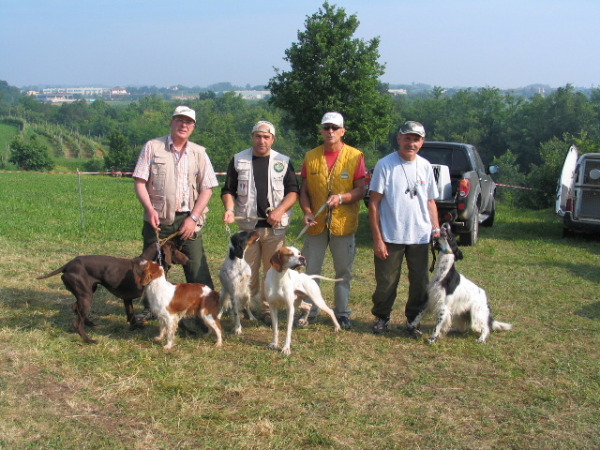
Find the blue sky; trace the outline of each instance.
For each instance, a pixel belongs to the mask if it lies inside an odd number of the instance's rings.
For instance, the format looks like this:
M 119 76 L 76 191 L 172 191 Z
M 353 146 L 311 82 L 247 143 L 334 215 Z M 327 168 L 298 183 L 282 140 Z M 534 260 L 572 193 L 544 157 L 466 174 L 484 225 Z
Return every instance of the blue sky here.
M 287 69 L 283 53 L 296 38 L 298 30 L 303 30 L 305 20 L 322 6 L 323 1 L 247 0 L 179 0 L 0 0 L 0 79 L 14 86 L 37 85 L 116 86 L 169 85 L 204 86 L 224 81 L 239 85 L 265 84 L 274 74 L 274 68 Z M 360 24 L 356 36 L 363 39 L 380 38 L 380 62 L 387 64 L 382 81 L 393 84 L 423 83 L 445 87 L 468 87 L 481 86 L 512 88 L 537 83 L 558 87 L 569 83 L 581 87 L 597 87 L 600 83 L 600 31 L 600 1 L 596 0 L 347 0 L 330 2 L 359 17 Z

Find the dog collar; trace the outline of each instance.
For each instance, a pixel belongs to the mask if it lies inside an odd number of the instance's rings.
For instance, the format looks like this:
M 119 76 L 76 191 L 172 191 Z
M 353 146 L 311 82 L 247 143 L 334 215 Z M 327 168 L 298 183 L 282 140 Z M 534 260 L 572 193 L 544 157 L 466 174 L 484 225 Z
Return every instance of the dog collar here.
M 453 252 L 447 248 L 442 248 L 441 247 L 440 252 L 446 254 L 450 254 Z

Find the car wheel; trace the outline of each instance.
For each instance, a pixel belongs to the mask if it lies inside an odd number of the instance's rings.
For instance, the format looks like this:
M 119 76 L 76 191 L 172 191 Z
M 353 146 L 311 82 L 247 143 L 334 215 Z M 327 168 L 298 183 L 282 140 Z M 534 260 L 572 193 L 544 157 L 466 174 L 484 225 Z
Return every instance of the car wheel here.
M 478 237 L 479 229 L 479 209 L 476 205 L 473 210 L 473 213 L 468 226 L 468 232 L 460 234 L 460 241 L 461 245 L 470 246 L 476 245 Z
M 491 211 L 489 215 L 481 224 L 481 226 L 488 227 L 492 227 L 494 223 L 496 211 L 495 200 L 495 198 L 492 202 L 492 204 Z

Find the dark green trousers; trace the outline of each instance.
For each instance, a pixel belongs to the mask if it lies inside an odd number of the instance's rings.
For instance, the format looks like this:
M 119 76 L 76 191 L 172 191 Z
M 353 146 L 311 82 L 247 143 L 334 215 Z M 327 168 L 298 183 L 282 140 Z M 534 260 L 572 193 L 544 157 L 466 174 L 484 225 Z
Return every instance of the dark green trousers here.
M 189 263 L 183 266 L 186 280 L 189 283 L 202 283 L 214 289 L 214 285 L 211 276 L 203 245 L 202 234 L 200 231 L 194 240 L 187 240 L 183 245 L 181 251 L 189 257 Z M 189 215 L 188 213 L 177 213 L 173 225 L 161 225 L 159 234 L 159 238 L 163 239 L 178 231 L 182 223 Z M 151 245 L 155 244 L 157 240 L 155 231 L 149 223 L 144 222 L 142 233 L 144 242 L 144 249 Z
M 408 269 L 409 290 L 408 299 L 405 309 L 405 315 L 409 323 L 413 321 L 426 304 L 427 300 L 427 287 L 429 279 L 428 269 L 429 251 L 429 244 L 421 244 L 407 245 L 387 243 L 389 257 L 385 260 L 374 257 L 376 288 L 372 298 L 373 305 L 372 310 L 373 315 L 380 318 L 389 318 L 397 295 L 397 289 L 399 284 L 403 260 L 405 256 Z

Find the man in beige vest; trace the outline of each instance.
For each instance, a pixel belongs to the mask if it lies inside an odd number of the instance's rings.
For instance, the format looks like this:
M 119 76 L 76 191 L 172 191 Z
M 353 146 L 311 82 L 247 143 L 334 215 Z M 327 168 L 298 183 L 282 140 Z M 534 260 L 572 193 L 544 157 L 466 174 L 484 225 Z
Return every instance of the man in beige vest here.
M 285 243 L 285 234 L 290 221 L 292 209 L 298 198 L 299 187 L 293 165 L 289 157 L 272 149 L 276 136 L 275 128 L 271 122 L 259 121 L 254 126 L 252 132 L 253 146 L 234 155 L 229 164 L 226 178 L 221 194 L 225 210 L 223 220 L 227 225 L 237 221 L 240 230 L 257 230 L 260 235 L 259 241 L 246 250 L 245 258 L 252 270 L 251 291 L 254 302 L 263 304 L 261 314 L 265 323 L 270 324 L 271 318 L 270 309 L 264 295 L 264 285 L 261 289 L 261 282 L 270 266 L 270 257 Z M 263 277 L 259 277 L 261 262 L 263 269 Z
M 205 148 L 190 141 L 190 136 L 194 130 L 196 121 L 195 111 L 186 106 L 178 106 L 174 111 L 170 124 L 171 131 L 169 135 L 148 141 L 141 152 L 133 176 L 135 183 L 135 192 L 144 209 L 144 223 L 142 232 L 145 249 L 156 242 L 156 230 L 159 230 L 159 238 L 163 239 L 177 232 L 184 242 L 182 250 L 189 258 L 189 263 L 184 266 L 184 271 L 187 282 L 205 284 L 212 288 L 213 284 L 203 246 L 201 230 L 204 223 L 213 188 L 218 187 L 218 182 Z M 140 318 L 145 319 L 150 311 L 145 311 Z
M 364 197 L 366 169 L 363 152 L 344 143 L 345 128 L 343 116 L 336 112 L 327 112 L 321 120 L 321 132 L 324 144 L 306 153 L 301 175 L 303 179 L 300 195 L 300 204 L 304 214 L 304 225 L 310 225 L 307 232 L 302 253 L 307 259 L 306 274 L 320 274 L 327 246 L 331 251 L 336 277 L 344 280 L 336 284 L 334 289 L 335 301 L 334 311 L 341 327 L 345 329 L 351 328 L 349 302 L 352 267 L 356 252 L 355 241 L 355 233 L 358 227 L 359 201 Z M 315 317 L 318 311 L 313 305 L 309 317 L 309 321 Z

